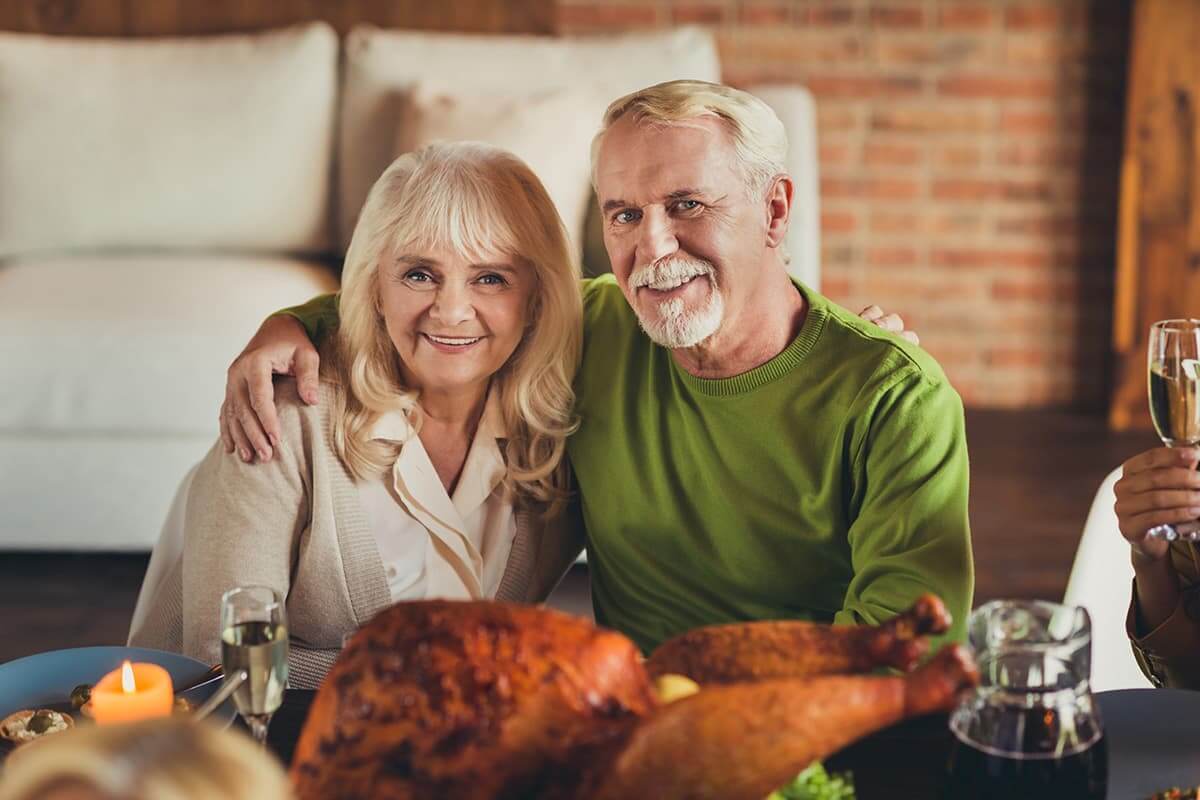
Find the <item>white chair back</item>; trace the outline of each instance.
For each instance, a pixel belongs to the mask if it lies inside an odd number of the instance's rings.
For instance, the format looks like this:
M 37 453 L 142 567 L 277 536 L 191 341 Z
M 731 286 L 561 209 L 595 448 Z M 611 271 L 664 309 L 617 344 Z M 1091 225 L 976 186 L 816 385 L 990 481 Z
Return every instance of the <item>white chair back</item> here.
M 1125 631 L 1125 621 L 1130 599 L 1133 575 L 1129 547 L 1121 536 L 1114 508 L 1114 485 L 1122 474 L 1119 467 L 1108 475 L 1098 490 L 1089 513 L 1072 568 L 1064 599 L 1065 604 L 1083 606 L 1090 614 L 1092 625 L 1092 686 L 1095 691 L 1150 687 L 1150 683 L 1138 667 Z

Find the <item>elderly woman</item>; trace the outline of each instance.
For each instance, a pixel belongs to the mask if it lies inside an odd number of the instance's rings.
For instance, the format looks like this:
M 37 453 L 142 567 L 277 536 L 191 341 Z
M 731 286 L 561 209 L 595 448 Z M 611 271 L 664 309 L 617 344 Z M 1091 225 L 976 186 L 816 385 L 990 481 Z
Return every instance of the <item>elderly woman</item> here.
M 434 145 L 395 161 L 373 187 L 354 232 L 343 272 L 339 329 L 324 345 L 319 406 L 304 404 L 290 380 L 276 387 L 281 439 L 270 464 L 251 467 L 217 443 L 195 471 L 156 549 L 135 615 L 129 643 L 178 650 L 210 663 L 220 660 L 219 605 L 222 592 L 242 584 L 268 585 L 286 595 L 291 649 L 289 668 L 292 686 L 315 687 L 335 659 L 345 635 L 395 601 L 420 598 L 494 598 L 529 601 L 543 600 L 582 547 L 565 515 L 569 479 L 562 453 L 572 426 L 572 378 L 580 348 L 581 300 L 564 230 L 543 186 L 523 162 L 506 152 L 479 143 Z
M 1181 539 L 1171 542 L 1151 531 L 1159 526 L 1170 525 L 1183 535 L 1200 531 L 1200 472 L 1196 470 L 1200 457 L 1200 449 L 1158 447 L 1134 456 L 1124 463 L 1122 477 L 1115 486 L 1116 509 L 1121 533 L 1129 544 L 1135 577 L 1126 628 L 1142 670 L 1156 685 L 1200 689 L 1200 552 L 1197 543 Z

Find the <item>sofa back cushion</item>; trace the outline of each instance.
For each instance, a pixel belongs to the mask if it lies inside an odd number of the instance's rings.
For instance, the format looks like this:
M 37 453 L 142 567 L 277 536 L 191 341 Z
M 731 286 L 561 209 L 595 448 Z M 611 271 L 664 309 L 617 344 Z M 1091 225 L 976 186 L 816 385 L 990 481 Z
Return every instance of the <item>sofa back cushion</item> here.
M 418 87 L 405 98 L 395 150 L 396 156 L 411 152 L 437 141 L 482 141 L 512 152 L 524 161 L 539 178 L 562 218 L 573 253 L 578 254 L 581 250 L 586 211 L 591 197 L 590 148 L 598 120 L 612 98 L 605 91 L 553 90 L 532 95 L 520 94 L 507 95 L 490 92 L 430 92 Z
M 269 251 L 313 252 L 333 250 L 331 196 L 333 142 L 336 120 L 338 38 L 332 28 L 322 22 L 259 34 L 167 39 L 86 39 L 0 33 L 0 258 L 39 251 L 109 248 L 209 248 Z
M 606 37 L 480 36 L 385 30 L 362 25 L 351 31 L 346 40 L 340 132 L 338 217 L 342 248 L 347 246 L 359 212 L 371 186 L 394 157 L 406 97 L 418 84 L 424 92 L 444 91 L 452 94 L 492 92 L 509 97 L 522 92 L 532 97 L 545 92 L 574 89 L 589 93 L 603 89 L 611 99 L 654 83 L 683 78 L 719 81 L 719 62 L 711 34 L 694 28 Z M 591 124 L 598 129 L 600 114 Z

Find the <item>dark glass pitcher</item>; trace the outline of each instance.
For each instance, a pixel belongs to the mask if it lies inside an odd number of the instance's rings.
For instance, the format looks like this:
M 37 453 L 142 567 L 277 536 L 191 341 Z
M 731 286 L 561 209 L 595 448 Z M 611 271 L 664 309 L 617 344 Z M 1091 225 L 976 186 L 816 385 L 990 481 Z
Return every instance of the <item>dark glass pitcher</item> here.
M 1052 799 L 1104 800 L 1107 788 L 1107 755 L 1101 717 L 1090 688 L 1091 638 L 1089 617 L 1085 609 L 1038 601 L 993 601 L 973 611 L 968 624 L 969 643 L 981 671 L 981 686 L 966 695 L 949 720 L 954 739 L 948 767 L 947 800 L 1030 800 Z

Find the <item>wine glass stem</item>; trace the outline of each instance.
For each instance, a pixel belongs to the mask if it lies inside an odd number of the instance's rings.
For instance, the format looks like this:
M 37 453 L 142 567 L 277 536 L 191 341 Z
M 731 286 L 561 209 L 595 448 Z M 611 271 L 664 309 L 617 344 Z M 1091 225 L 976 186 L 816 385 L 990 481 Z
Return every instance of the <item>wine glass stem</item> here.
M 268 728 L 271 717 L 271 713 L 258 715 L 245 715 L 244 717 L 247 724 L 254 739 L 258 742 L 261 747 L 266 748 Z

